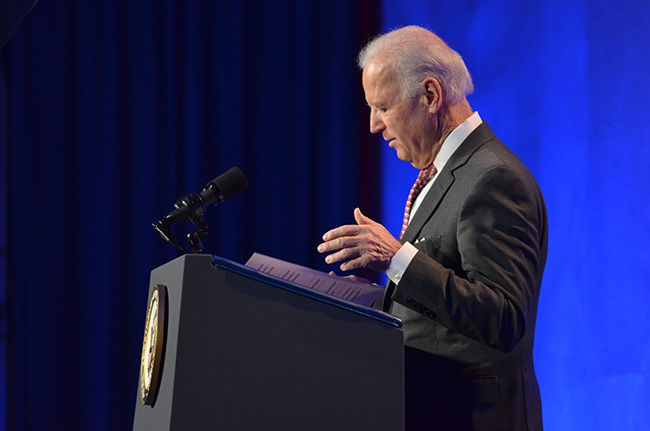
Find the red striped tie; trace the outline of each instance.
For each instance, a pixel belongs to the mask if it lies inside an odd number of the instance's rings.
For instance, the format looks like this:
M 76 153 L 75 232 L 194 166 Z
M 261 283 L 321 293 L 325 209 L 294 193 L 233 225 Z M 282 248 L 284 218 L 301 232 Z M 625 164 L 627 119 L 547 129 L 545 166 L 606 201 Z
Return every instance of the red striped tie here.
M 405 208 L 403 224 L 399 238 L 402 238 L 407 228 L 408 227 L 411 209 L 413 204 L 422 190 L 430 180 L 434 177 L 437 172 L 436 167 L 432 164 L 426 168 L 421 170 L 416 181 L 413 185 L 409 194 Z

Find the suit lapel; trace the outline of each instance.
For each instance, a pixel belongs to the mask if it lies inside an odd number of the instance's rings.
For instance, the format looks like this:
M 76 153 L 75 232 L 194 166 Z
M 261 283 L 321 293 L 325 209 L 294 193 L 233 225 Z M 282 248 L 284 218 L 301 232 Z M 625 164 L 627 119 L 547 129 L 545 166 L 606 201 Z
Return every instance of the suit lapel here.
M 482 122 L 465 140 L 454 153 L 436 179 L 427 194 L 424 198 L 410 223 L 402 239 L 403 244 L 405 241 L 412 242 L 417 239 L 423 227 L 431 217 L 453 183 L 455 179 L 455 170 L 464 165 L 472 154 L 482 145 L 486 142 L 495 137 L 494 133 L 490 129 L 486 122 Z
M 408 226 L 401 241 L 404 242 L 412 242 L 416 239 L 422 228 L 429 219 L 454 181 L 454 177 L 446 168 L 435 181 L 428 192 Z

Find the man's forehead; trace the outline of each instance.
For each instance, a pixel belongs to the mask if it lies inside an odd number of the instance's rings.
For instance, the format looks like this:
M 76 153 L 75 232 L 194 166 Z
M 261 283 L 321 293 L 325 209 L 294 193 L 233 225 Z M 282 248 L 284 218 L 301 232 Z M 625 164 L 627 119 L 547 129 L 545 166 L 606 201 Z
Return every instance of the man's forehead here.
M 390 63 L 381 58 L 376 58 L 369 61 L 363 71 L 364 77 L 367 79 L 384 79 L 391 78 L 394 73 L 394 71 Z
M 397 76 L 391 64 L 387 62 L 373 59 L 372 61 L 368 62 L 363 71 L 362 83 L 367 97 L 371 96 L 373 99 L 377 97 L 384 99 L 388 97 L 392 98 L 399 89 L 399 85 Z

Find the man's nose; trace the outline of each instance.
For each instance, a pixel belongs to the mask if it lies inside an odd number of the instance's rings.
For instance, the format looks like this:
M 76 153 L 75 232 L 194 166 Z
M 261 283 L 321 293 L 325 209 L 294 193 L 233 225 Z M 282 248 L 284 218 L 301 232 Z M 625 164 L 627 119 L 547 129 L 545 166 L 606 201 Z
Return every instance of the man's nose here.
M 385 127 L 382 121 L 374 116 L 372 114 L 370 117 L 370 132 L 373 134 L 381 132 Z

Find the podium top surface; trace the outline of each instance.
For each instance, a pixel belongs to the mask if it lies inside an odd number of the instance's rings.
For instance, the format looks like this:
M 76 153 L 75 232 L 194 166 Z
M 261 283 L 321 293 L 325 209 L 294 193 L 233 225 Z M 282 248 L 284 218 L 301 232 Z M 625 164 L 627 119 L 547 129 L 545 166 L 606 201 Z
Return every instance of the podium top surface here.
M 341 308 L 347 310 L 398 328 L 402 328 L 402 322 L 399 318 L 388 313 L 361 305 L 321 292 L 306 287 L 260 271 L 218 256 L 212 256 L 213 264 L 218 267 L 223 268 L 241 275 L 299 295 L 311 298 L 318 301 L 326 303 L 334 307 Z

